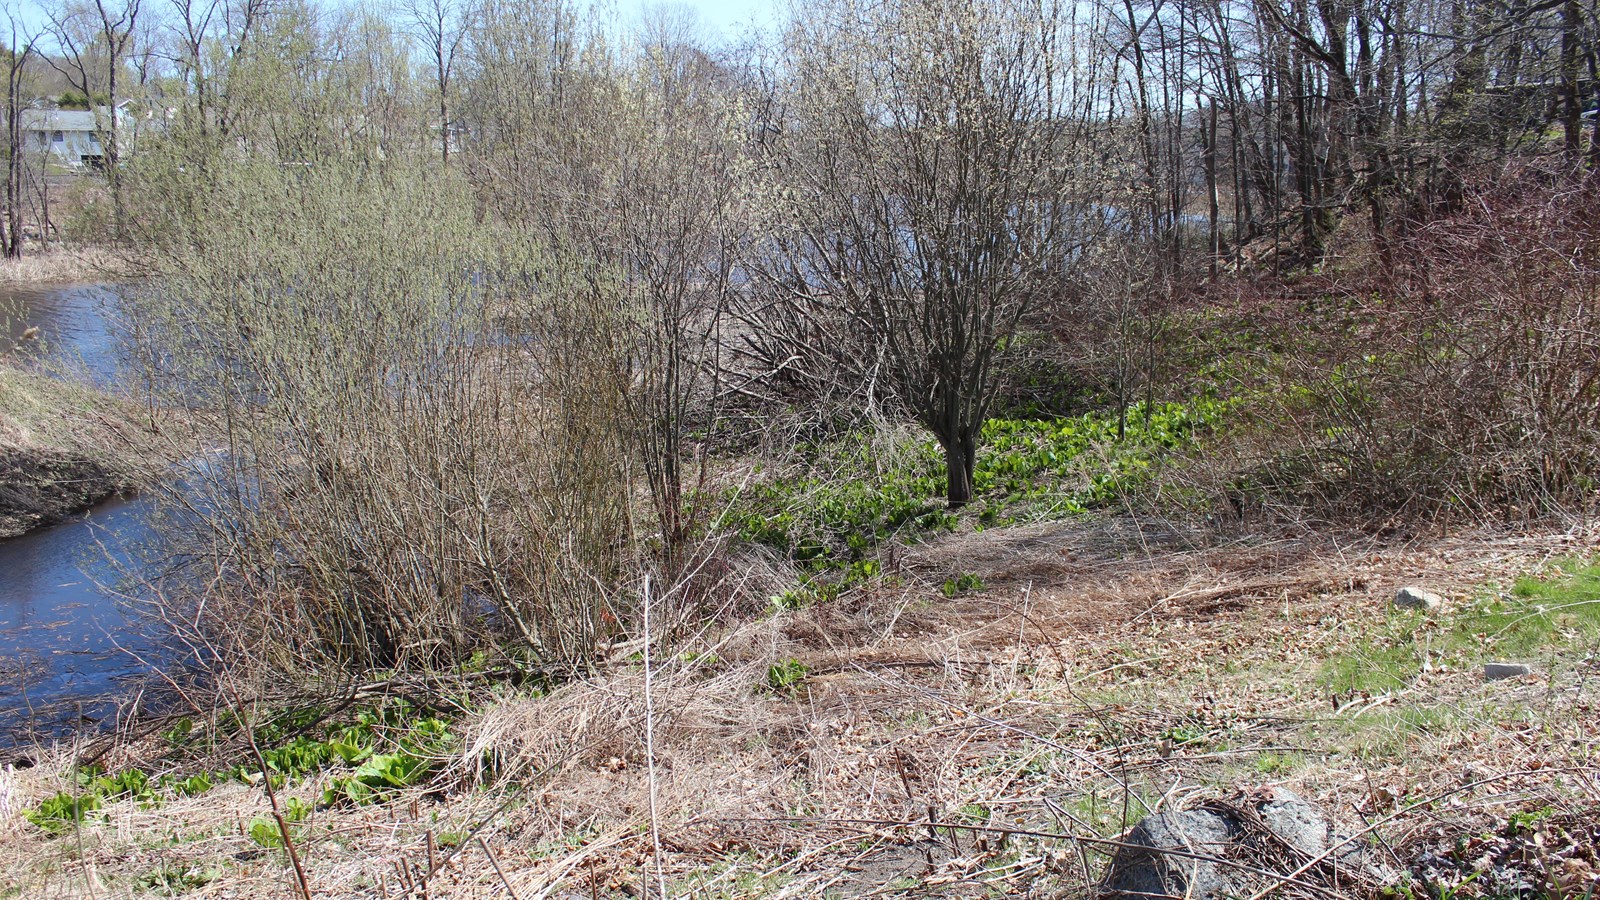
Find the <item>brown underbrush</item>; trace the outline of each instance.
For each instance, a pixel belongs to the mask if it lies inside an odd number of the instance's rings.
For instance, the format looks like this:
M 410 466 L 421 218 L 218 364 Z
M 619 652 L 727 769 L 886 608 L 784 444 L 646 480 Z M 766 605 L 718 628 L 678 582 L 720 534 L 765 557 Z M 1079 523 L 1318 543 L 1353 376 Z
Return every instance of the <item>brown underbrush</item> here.
M 31 248 L 21 259 L 0 259 L 0 284 L 36 284 L 57 282 L 107 281 L 124 279 L 134 276 L 141 268 L 127 253 L 96 246 L 54 246 L 47 250 Z
M 1317 802 L 1394 872 L 1415 868 L 1412 897 L 1444 889 L 1475 897 L 1472 881 L 1415 863 L 1509 827 L 1549 821 L 1548 840 L 1600 806 L 1599 717 L 1593 639 L 1568 624 L 1566 641 L 1527 656 L 1533 675 L 1486 684 L 1478 664 L 1499 652 L 1491 634 L 1456 652 L 1441 649 L 1477 604 L 1529 572 L 1554 577 L 1600 549 L 1600 536 L 1587 528 L 1484 531 L 1399 544 L 1307 531 L 1232 536 L 1122 519 L 1090 519 L 947 536 L 904 550 L 882 580 L 812 608 L 771 612 L 683 642 L 666 659 L 621 646 L 605 672 L 545 691 L 502 689 L 456 720 L 461 739 L 434 782 L 367 806 L 318 804 L 323 775 L 278 790 L 315 808 L 296 828 L 296 851 L 313 897 L 504 897 L 1085 896 L 1122 831 L 1144 814 L 1284 785 Z M 289 857 L 252 839 L 249 824 L 272 808 L 260 787 L 230 782 L 199 797 L 107 803 L 101 818 L 52 837 L 17 814 L 61 788 L 74 760 L 73 747 L 56 747 L 0 784 L 5 876 L 14 897 L 296 896 Z M 1582 852 L 1550 845 L 1563 879 L 1519 896 L 1578 897 L 1594 889 Z M 1412 583 L 1442 593 L 1446 605 L 1426 615 L 1391 610 L 1394 588 Z M 937 586 L 955 572 L 977 574 L 985 587 L 949 596 Z M 105 761 L 138 759 L 150 746 L 121 745 Z M 1381 654 L 1387 640 L 1410 649 L 1402 665 Z M 1323 889 L 1323 896 L 1357 896 L 1354 884 Z

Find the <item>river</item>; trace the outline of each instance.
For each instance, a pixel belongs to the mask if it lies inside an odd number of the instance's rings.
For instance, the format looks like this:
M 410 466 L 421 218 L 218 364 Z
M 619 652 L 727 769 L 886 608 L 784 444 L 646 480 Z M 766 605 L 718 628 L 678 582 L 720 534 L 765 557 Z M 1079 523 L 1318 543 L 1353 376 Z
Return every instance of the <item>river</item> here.
M 102 284 L 72 285 L 0 285 L 0 337 L 0 354 L 7 351 L 32 329 L 37 329 L 36 336 L 21 343 L 28 351 L 41 354 L 69 376 L 83 378 L 99 384 L 113 383 L 117 377 L 120 348 L 114 322 L 118 296 L 116 286 Z
M 59 738 L 85 726 L 98 729 L 111 723 L 132 682 L 150 671 L 139 659 L 152 657 L 160 645 L 126 613 L 115 589 L 125 573 L 137 570 L 138 549 L 152 534 L 153 500 L 138 497 L 109 502 L 60 524 L 0 543 L 0 747 L 23 745 L 35 739 Z M 24 345 L 47 358 L 62 375 L 110 385 L 117 378 L 119 349 L 114 326 L 117 290 L 105 285 L 0 286 L 0 332 L 14 341 L 33 328 L 39 329 Z

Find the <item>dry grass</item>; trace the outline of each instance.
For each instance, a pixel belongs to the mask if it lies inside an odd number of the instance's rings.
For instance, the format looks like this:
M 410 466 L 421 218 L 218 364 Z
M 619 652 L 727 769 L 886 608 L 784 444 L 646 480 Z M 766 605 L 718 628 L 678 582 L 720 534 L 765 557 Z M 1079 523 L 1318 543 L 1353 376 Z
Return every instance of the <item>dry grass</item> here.
M 955 536 L 907 551 L 897 563 L 906 586 L 865 591 L 837 604 L 750 621 L 661 664 L 653 679 L 656 802 L 663 875 L 674 897 L 882 896 L 898 893 L 1080 895 L 1104 863 L 1085 843 L 1001 832 L 1113 835 L 1148 809 L 1185 805 L 1264 785 L 1287 786 L 1321 803 L 1352 832 L 1371 826 L 1392 867 L 1420 846 L 1489 827 L 1517 810 L 1579 811 L 1600 802 L 1600 707 L 1592 658 L 1572 657 L 1523 680 L 1485 684 L 1476 668 L 1433 667 L 1395 691 L 1332 698 L 1321 667 L 1382 626 L 1395 587 L 1421 582 L 1459 603 L 1487 582 L 1505 583 L 1556 558 L 1600 551 L 1594 532 L 1482 533 L 1393 544 L 1307 535 L 1234 541 L 1114 523 L 1086 523 Z M 629 663 L 541 698 L 509 695 L 463 722 L 464 748 L 439 784 L 385 805 L 316 811 L 301 844 L 316 897 L 616 897 L 654 893 L 643 668 Z M 240 823 L 267 811 L 261 792 L 235 784 L 153 809 L 114 803 L 108 821 L 53 839 L 18 821 L 15 810 L 58 789 L 68 754 L 0 782 L 0 855 L 14 896 L 131 896 L 158 871 L 210 872 L 183 897 L 292 896 L 287 860 L 240 835 Z M 950 571 L 980 571 L 990 589 L 947 599 L 926 582 Z M 794 658 L 810 670 L 794 695 L 767 689 L 767 667 Z M 321 787 L 313 782 L 290 791 L 309 798 Z
M 130 404 L 80 384 L 54 378 L 43 372 L 0 362 L 0 538 L 13 536 L 56 521 L 137 484 L 162 466 L 153 434 Z
M 56 246 L 43 252 L 33 248 L 19 260 L 0 260 L 0 284 L 40 284 L 56 282 L 114 281 L 136 276 L 139 269 L 125 254 L 109 249 L 91 246 L 67 247 Z

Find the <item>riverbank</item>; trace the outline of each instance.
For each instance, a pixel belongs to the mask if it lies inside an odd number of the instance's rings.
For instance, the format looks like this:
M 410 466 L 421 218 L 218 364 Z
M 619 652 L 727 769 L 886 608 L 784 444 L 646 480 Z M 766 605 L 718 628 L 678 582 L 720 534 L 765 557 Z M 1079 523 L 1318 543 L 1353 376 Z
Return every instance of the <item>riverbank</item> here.
M 89 454 L 0 445 L 0 540 L 20 536 L 34 529 L 55 524 L 132 488 L 135 482 L 130 475 Z
M 14 537 L 57 522 L 138 485 L 152 455 L 138 428 L 128 423 L 128 412 L 120 401 L 90 387 L 57 379 L 13 365 L 0 364 L 0 539 Z
M 765 611 L 690 642 L 646 669 L 636 653 L 601 674 L 547 690 L 499 688 L 427 716 L 414 709 L 288 740 L 286 726 L 258 729 L 269 768 L 292 773 L 268 796 L 250 751 L 227 743 L 209 756 L 195 749 L 202 716 L 105 753 L 106 786 L 76 821 L 58 798 L 90 795 L 77 771 L 83 745 L 43 749 L 35 767 L 0 776 L 0 878 L 26 896 L 298 896 L 296 864 L 312 897 L 690 896 L 694 898 L 1087 896 L 1120 835 L 1150 811 L 1227 801 L 1239 792 L 1285 787 L 1315 802 L 1396 878 L 1410 869 L 1414 896 L 1428 896 L 1418 878 L 1457 897 L 1494 896 L 1521 878 L 1558 880 L 1542 897 L 1580 897 L 1597 882 L 1593 845 L 1579 828 L 1600 806 L 1600 690 L 1593 660 L 1600 578 L 1585 562 L 1600 551 L 1597 532 L 1548 526 L 1393 541 L 1308 531 L 1219 534 L 1102 517 L 954 534 L 903 549 L 888 580 L 836 602 Z M 1417 584 L 1439 595 L 1434 609 L 1396 609 L 1396 589 Z M 1526 663 L 1527 675 L 1486 681 L 1484 662 Z M 275 806 L 293 837 L 293 863 L 281 841 Z
M 45 284 L 60 283 L 118 281 L 137 276 L 136 267 L 127 256 L 115 251 L 93 246 L 53 246 L 48 250 L 40 250 L 35 244 L 25 248 L 23 257 L 18 260 L 0 259 L 0 285 Z

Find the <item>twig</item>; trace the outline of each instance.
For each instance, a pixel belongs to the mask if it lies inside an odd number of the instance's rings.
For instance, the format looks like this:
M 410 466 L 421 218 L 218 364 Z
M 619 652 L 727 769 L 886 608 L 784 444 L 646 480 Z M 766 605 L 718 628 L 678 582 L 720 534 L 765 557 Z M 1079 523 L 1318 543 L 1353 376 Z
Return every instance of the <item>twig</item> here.
M 1311 858 L 1287 876 L 1278 876 L 1285 880 L 1267 887 L 1250 896 L 1247 900 L 1261 900 L 1286 883 L 1307 871 L 1354 841 L 1409 812 L 1412 808 L 1427 805 L 1455 794 L 1471 790 L 1483 785 L 1521 775 L 1534 774 L 1536 770 L 1542 772 L 1563 771 L 1559 769 L 1541 769 L 1502 773 L 1448 790 L 1424 799 L 1410 807 L 1401 809 L 1369 824 L 1360 830 L 1332 844 L 1321 853 Z
M 250 749 L 262 774 L 262 782 L 269 801 L 272 814 L 277 824 L 296 878 L 296 883 L 304 900 L 312 900 L 312 895 L 308 879 L 291 835 L 289 825 L 282 814 L 272 782 L 272 775 L 254 737 L 254 725 L 249 719 L 245 719 L 243 729 Z M 229 689 L 238 704 L 238 694 L 230 684 Z M 243 713 L 242 702 L 239 706 L 239 713 Z
M 965 707 L 917 685 L 902 681 L 901 686 L 908 688 L 951 709 L 957 710 L 987 724 L 1021 735 L 1056 750 L 1078 758 L 1107 777 L 1115 781 L 1126 789 L 1128 785 L 1125 781 L 1101 763 L 1079 750 L 1018 726 L 1010 724 Z M 871 678 L 891 687 L 896 686 L 892 682 L 858 664 L 851 666 Z M 1147 813 L 1152 811 L 1142 798 L 1134 796 Z
M 481 835 L 477 835 L 476 840 L 490 862 L 493 868 L 512 900 L 520 900 L 519 896 L 508 880 L 492 850 Z
M 85 855 L 82 830 L 84 816 L 75 814 L 73 818 L 75 838 L 77 843 L 78 858 L 83 864 L 85 885 L 91 900 L 96 897 L 93 873 Z M 74 738 L 74 752 L 71 773 L 74 783 L 78 783 L 81 761 L 80 756 L 82 735 L 80 731 Z M 80 721 L 82 717 L 82 703 L 76 704 Z
M 934 822 L 932 827 L 1000 835 L 1074 841 L 1114 849 L 1128 849 L 1150 852 L 1151 847 L 1108 838 L 1081 836 L 1076 834 L 951 822 Z M 1221 857 L 1183 850 L 1160 848 L 1159 852 L 1165 855 L 1213 863 L 1274 880 L 1282 884 L 1291 884 L 1315 892 L 1338 897 L 1345 896 L 1335 891 L 1298 879 L 1300 872 L 1287 876 Z M 860 819 L 808 817 L 774 817 L 770 818 L 748 818 L 736 821 L 767 823 L 782 823 L 914 828 L 922 827 L 929 823 L 906 820 Z
M 662 862 L 663 856 L 657 806 L 657 778 L 654 748 L 654 710 L 652 692 L 652 646 L 650 578 L 646 573 L 643 586 L 643 618 L 644 644 L 643 648 L 644 680 L 643 686 L 645 707 L 645 745 L 649 793 L 648 798 L 651 837 L 653 848 L 653 860 L 659 900 L 668 900 Z

